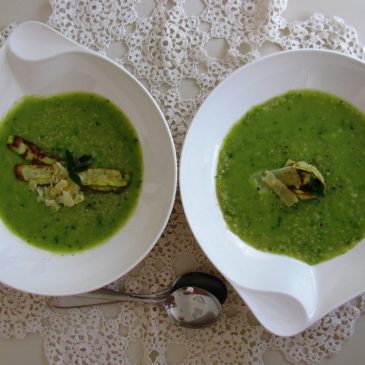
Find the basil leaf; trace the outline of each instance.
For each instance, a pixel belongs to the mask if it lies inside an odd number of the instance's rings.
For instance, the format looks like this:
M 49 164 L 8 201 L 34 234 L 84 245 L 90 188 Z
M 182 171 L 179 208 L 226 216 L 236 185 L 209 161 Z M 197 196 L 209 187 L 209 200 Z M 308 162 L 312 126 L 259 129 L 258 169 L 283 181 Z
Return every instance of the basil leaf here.
M 82 183 L 80 178 L 77 174 L 73 173 L 69 173 L 69 176 L 71 180 L 75 183 L 80 186 L 82 186 Z
M 90 155 L 85 155 L 81 156 L 76 162 L 72 154 L 69 150 L 65 150 L 65 159 L 66 167 L 68 171 L 70 179 L 80 186 L 82 186 L 81 180 L 77 173 L 87 170 L 90 166 L 92 162 L 92 156 Z
M 315 195 L 315 196 L 320 197 L 324 196 L 324 187 L 323 185 L 318 179 L 311 177 L 309 183 L 308 181 L 308 186 L 307 190 Z
M 70 174 L 74 172 L 75 166 L 75 165 L 72 153 L 68 150 L 66 150 L 65 153 L 65 159 L 66 167 L 69 173 Z
M 90 155 L 84 155 L 80 157 L 77 161 L 78 165 L 79 164 L 91 163 L 91 161 L 93 157 Z

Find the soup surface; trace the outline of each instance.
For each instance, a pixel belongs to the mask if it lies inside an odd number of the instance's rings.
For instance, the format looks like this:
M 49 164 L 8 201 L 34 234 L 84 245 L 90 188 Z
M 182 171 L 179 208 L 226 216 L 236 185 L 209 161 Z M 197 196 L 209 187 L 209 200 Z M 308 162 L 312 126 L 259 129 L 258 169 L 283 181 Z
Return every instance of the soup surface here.
M 19 101 L 5 117 L 0 126 L 0 217 L 10 229 L 29 243 L 41 248 L 60 253 L 70 253 L 86 249 L 105 241 L 128 220 L 137 204 L 143 177 L 143 165 L 141 148 L 136 132 L 124 114 L 108 100 L 92 93 L 76 92 L 46 97 L 28 96 Z M 29 190 L 27 183 L 20 181 L 14 175 L 14 165 L 29 163 L 7 147 L 7 140 L 10 135 L 20 136 L 38 146 L 41 150 L 64 159 L 65 151 L 70 151 L 74 157 L 92 156 L 91 167 L 120 170 L 130 177 L 128 184 L 121 192 L 100 192 L 83 189 L 84 201 L 72 207 L 63 206 L 57 210 L 40 202 L 35 192 Z
M 216 190 L 219 203 L 228 227 L 245 242 L 262 251 L 291 256 L 310 264 L 316 264 L 346 252 L 365 236 L 365 115 L 350 104 L 334 96 L 315 90 L 294 90 L 252 108 L 234 125 L 224 140 L 219 156 L 216 180 Z M 288 160 L 304 161 L 315 166 L 323 175 L 325 182 L 324 195 L 315 199 L 301 201 L 293 206 L 287 207 L 272 190 L 260 182 L 260 174 L 268 170 L 273 170 L 283 167 Z

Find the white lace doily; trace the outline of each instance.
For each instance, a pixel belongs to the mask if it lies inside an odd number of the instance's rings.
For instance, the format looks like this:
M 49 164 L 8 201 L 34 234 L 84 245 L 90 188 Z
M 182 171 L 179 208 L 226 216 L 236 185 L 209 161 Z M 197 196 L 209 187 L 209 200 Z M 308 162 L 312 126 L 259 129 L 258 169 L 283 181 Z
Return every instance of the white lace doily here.
M 51 0 L 52 9 L 49 24 L 66 36 L 85 46 L 107 55 L 130 71 L 146 85 L 159 104 L 170 126 L 179 153 L 185 133 L 197 108 L 216 85 L 236 68 L 259 57 L 269 44 L 284 49 L 309 48 L 326 48 L 350 54 L 365 60 L 364 48 L 359 44 L 355 30 L 339 18 L 328 19 L 317 13 L 304 22 L 289 23 L 281 16 L 287 5 L 287 0 L 162 0 L 151 3 L 151 14 L 141 13 L 140 0 Z M 202 330 L 186 330 L 175 327 L 158 307 L 138 305 L 128 303 L 120 304 L 113 316 L 100 307 L 85 310 L 51 311 L 46 305 L 46 298 L 30 295 L 0 286 L 0 336 L 4 338 L 23 338 L 29 333 L 37 332 L 43 337 L 46 356 L 51 365 L 95 364 L 106 365 L 141 363 L 147 365 L 168 363 L 172 354 L 179 354 L 181 364 L 263 364 L 262 355 L 268 349 L 281 350 L 288 361 L 303 361 L 309 364 L 317 364 L 323 357 L 339 352 L 345 339 L 352 335 L 357 318 L 365 309 L 365 295 L 332 312 L 302 334 L 289 338 L 277 337 L 265 331 L 257 322 L 237 294 L 230 288 L 222 319 L 215 326 Z M 154 249 L 138 268 L 112 285 L 116 289 L 121 289 L 133 292 L 152 292 L 165 287 L 182 271 L 199 270 L 216 273 L 197 245 L 189 229 L 178 197 L 167 228 Z M 0 34 L 0 46 L 12 29 L 12 24 Z M 129 357 L 132 352 L 139 355 L 138 359 Z

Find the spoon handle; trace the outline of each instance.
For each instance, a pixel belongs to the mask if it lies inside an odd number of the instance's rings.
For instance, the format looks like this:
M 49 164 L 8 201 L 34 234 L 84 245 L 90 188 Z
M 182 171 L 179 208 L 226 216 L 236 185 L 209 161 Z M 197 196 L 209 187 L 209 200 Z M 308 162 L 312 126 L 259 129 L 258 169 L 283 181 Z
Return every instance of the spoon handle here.
M 50 307 L 61 308 L 69 308 L 82 307 L 127 301 L 140 302 L 154 304 L 159 304 L 163 302 L 166 298 L 169 293 L 169 290 L 153 294 L 127 294 L 118 292 L 108 289 L 100 289 L 95 291 L 77 295 L 69 296 L 53 297 L 49 299 L 47 303 Z

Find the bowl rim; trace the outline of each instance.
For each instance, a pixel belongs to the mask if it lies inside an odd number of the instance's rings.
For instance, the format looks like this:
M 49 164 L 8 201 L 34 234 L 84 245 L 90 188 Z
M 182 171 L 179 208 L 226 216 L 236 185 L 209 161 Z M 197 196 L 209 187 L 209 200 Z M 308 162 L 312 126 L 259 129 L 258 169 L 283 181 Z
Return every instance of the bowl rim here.
M 18 25 L 0 49 L 0 53 L 6 53 L 13 38 L 19 33 L 21 37 L 34 31 L 35 33 L 46 37 L 50 36 L 52 40 L 59 41 L 58 45 L 61 50 L 56 52 L 56 56 L 51 54 L 49 58 L 55 57 L 66 54 L 84 54 L 91 55 L 102 61 L 108 63 L 107 68 L 113 68 L 121 73 L 133 83 L 136 87 L 149 101 L 153 107 L 160 124 L 160 128 L 164 130 L 166 148 L 169 150 L 169 159 L 173 168 L 170 172 L 168 193 L 169 195 L 166 199 L 166 210 L 161 216 L 161 220 L 159 229 L 156 228 L 156 233 L 144 250 L 143 255 L 139 256 L 138 259 L 114 275 L 100 279 L 96 278 L 91 284 L 84 285 L 82 289 L 72 289 L 65 291 L 56 289 L 54 283 L 49 286 L 49 290 L 43 290 L 27 289 L 25 285 L 15 285 L 2 280 L 3 283 L 9 287 L 36 295 L 57 296 L 70 295 L 77 294 L 94 290 L 111 283 L 129 272 L 141 262 L 151 251 L 161 236 L 168 223 L 175 202 L 177 183 L 177 159 L 174 141 L 168 124 L 159 106 L 147 89 L 140 81 L 127 70 L 106 57 L 88 49 L 65 37 L 61 34 L 47 25 L 43 23 L 35 21 L 28 21 Z M 137 207 L 140 202 L 142 191 L 141 191 L 137 201 L 137 205 L 125 224 L 99 245 L 94 246 L 87 250 L 75 253 L 79 255 L 99 247 L 106 245 L 111 238 L 116 236 L 131 219 L 136 212 Z M 46 251 L 51 255 L 58 255 L 25 243 L 24 243 L 34 249 L 42 252 Z M 47 50 L 47 44 L 40 42 L 37 47 Z M 14 236 L 22 241 L 25 241 L 10 230 L 4 225 L 7 230 Z M 96 91 L 95 94 L 101 94 Z
M 365 69 L 365 62 L 350 55 L 340 53 L 336 51 L 319 49 L 299 49 L 297 50 L 287 50 L 278 52 L 264 56 L 235 70 L 214 88 L 198 109 L 190 125 L 183 143 L 179 164 L 180 168 L 179 183 L 183 208 L 190 228 L 194 236 L 204 253 L 215 266 L 232 285 L 243 299 L 247 298 L 250 308 L 252 302 L 249 297 L 255 298 L 255 294 L 249 293 L 247 291 L 255 291 L 263 293 L 269 293 L 271 292 L 248 287 L 241 283 L 238 283 L 229 276 L 219 264 L 215 262 L 212 251 L 202 237 L 197 224 L 191 216 L 191 207 L 188 207 L 189 193 L 186 193 L 189 189 L 184 170 L 188 170 L 187 153 L 191 136 L 194 133 L 195 123 L 200 118 L 200 114 L 204 113 L 205 105 L 213 99 L 214 95 L 224 89 L 226 85 L 240 74 L 244 72 L 248 73 L 260 65 L 283 58 L 290 57 L 294 55 L 299 56 L 306 54 L 315 57 L 322 55 L 344 60 L 347 62 Z M 320 312 L 316 312 L 308 315 L 306 319 L 298 324 L 295 329 L 285 333 L 279 328 L 270 327 L 270 323 L 259 317 L 257 308 L 251 308 L 254 313 L 262 324 L 272 332 L 281 335 L 293 335 L 298 333 L 308 327 L 320 318 L 329 312 L 362 292 L 363 291 L 357 291 L 347 298 L 325 308 L 320 308 Z M 303 264 L 316 269 L 321 265 L 324 266 L 329 262 L 335 261 L 337 257 L 315 265 Z M 259 103 L 249 105 L 246 111 Z M 277 256 L 276 254 L 267 254 L 271 256 Z M 213 165 L 213 170 L 217 167 Z M 241 116 L 247 113 L 243 112 Z M 271 291 L 275 294 L 277 292 Z

